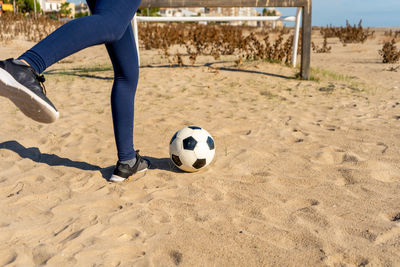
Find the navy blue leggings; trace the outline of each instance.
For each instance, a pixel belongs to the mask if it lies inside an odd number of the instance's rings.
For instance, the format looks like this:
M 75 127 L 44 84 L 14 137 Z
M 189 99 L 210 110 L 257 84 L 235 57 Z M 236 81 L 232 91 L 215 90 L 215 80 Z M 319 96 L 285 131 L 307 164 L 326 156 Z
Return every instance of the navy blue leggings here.
M 119 160 L 123 161 L 132 159 L 137 156 L 133 146 L 134 100 L 139 75 L 138 58 L 132 28 L 130 23 L 140 4 L 140 0 L 86 0 L 93 15 L 86 17 L 78 18 L 65 24 L 22 55 L 19 59 L 24 59 L 40 74 L 47 68 L 58 61 L 78 51 L 91 46 L 101 44 L 105 44 L 114 69 L 114 81 L 111 96 L 111 103 L 115 137 L 118 153 Z

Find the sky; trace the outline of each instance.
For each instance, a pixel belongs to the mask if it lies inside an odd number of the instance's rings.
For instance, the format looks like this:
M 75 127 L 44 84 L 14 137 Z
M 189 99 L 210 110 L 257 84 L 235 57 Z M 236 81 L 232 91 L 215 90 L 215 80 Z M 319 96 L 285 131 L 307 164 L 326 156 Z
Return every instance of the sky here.
M 350 24 L 358 24 L 361 18 L 363 21 L 363 26 L 370 27 L 400 27 L 400 0 L 313 0 L 313 13 L 312 24 L 316 26 L 325 26 L 331 24 L 335 26 L 345 26 L 346 22 L 347 18 Z M 277 8 L 285 15 L 294 15 L 296 11 L 292 8 Z
M 313 25 L 318 26 L 325 26 L 331 24 L 335 26 L 345 26 L 346 20 L 347 18 L 351 24 L 358 24 L 361 18 L 363 21 L 363 26 L 370 27 L 400 27 L 400 0 L 313 0 Z M 295 15 L 296 10 L 292 8 L 277 8 L 285 15 Z M 71 2 L 76 3 L 82 2 L 82 0 L 70 0 Z

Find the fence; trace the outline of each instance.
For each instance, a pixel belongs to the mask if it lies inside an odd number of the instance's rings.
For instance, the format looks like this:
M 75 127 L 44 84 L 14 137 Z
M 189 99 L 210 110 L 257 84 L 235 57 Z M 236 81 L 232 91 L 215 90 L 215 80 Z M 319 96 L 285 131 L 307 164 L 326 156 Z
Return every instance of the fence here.
M 207 17 L 203 16 L 199 17 L 155 17 L 135 16 L 132 22 L 133 26 L 138 56 L 140 65 L 138 30 L 137 22 L 184 22 L 188 21 L 197 22 L 203 21 L 207 22 L 214 21 L 286 21 L 295 22 L 295 28 L 293 41 L 292 64 L 295 68 L 297 61 L 297 56 L 300 22 L 301 12 L 301 8 L 297 8 L 296 16 L 227 16 Z

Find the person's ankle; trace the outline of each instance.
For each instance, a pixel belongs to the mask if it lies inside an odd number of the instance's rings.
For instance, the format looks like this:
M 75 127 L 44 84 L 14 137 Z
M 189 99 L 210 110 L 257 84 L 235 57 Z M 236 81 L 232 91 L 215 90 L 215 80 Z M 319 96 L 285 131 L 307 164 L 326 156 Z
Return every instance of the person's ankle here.
M 19 60 L 28 66 L 30 66 L 30 65 L 27 61 L 23 59 L 19 59 Z
M 130 168 L 131 167 L 132 168 L 136 163 L 137 160 L 136 157 L 130 160 L 122 161 L 119 161 L 123 164 L 128 164 Z

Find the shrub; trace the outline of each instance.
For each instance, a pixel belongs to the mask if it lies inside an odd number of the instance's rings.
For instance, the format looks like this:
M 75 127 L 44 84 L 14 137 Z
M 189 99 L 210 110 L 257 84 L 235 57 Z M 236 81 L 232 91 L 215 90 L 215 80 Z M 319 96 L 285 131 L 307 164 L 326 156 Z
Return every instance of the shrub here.
M 63 22 L 56 21 L 49 18 L 45 16 L 39 16 L 35 19 L 33 15 L 27 18 L 20 14 L 4 13 L 0 18 L 0 41 L 5 41 L 14 40 L 20 38 L 30 41 L 36 42 L 42 39 L 48 35 L 63 24 Z
M 247 36 L 243 33 L 249 29 L 246 27 L 214 24 L 210 25 L 189 24 L 177 23 L 163 24 L 165 25 L 147 23 L 139 25 L 139 35 L 142 46 L 146 49 L 161 49 L 165 57 L 169 59 L 170 63 L 174 62 L 182 66 L 182 54 L 177 54 L 174 56 L 170 54 L 170 48 L 174 45 L 185 47 L 191 64 L 194 64 L 198 56 L 203 55 L 210 55 L 217 59 L 222 55 L 238 55 L 239 59 L 256 60 L 265 60 L 275 62 L 290 63 L 292 56 L 292 46 L 293 36 L 285 37 L 284 33 L 288 30 L 284 28 L 278 35 L 278 38 L 273 42 L 271 42 L 268 35 L 264 37 L 266 33 L 265 28 L 258 32 L 255 32 L 253 27 Z
M 379 54 L 381 55 L 383 64 L 384 63 L 396 63 L 400 58 L 400 50 L 398 51 L 396 46 L 395 43 L 396 43 L 395 39 L 393 39 L 389 42 L 385 42 L 383 46 L 382 50 L 379 50 Z
M 363 43 L 369 38 L 373 37 L 375 32 L 370 30 L 369 28 L 365 29 L 362 26 L 362 21 L 361 19 L 357 27 L 356 25 L 351 26 L 347 20 L 346 23 L 346 27 L 332 27 L 334 26 L 322 27 L 320 30 L 320 34 L 328 38 L 337 37 L 344 46 L 350 43 Z
M 323 45 L 321 48 L 318 46 L 314 44 L 314 42 L 311 43 L 312 47 L 312 50 L 317 53 L 330 53 L 332 47 L 327 45 L 327 38 L 325 35 Z

